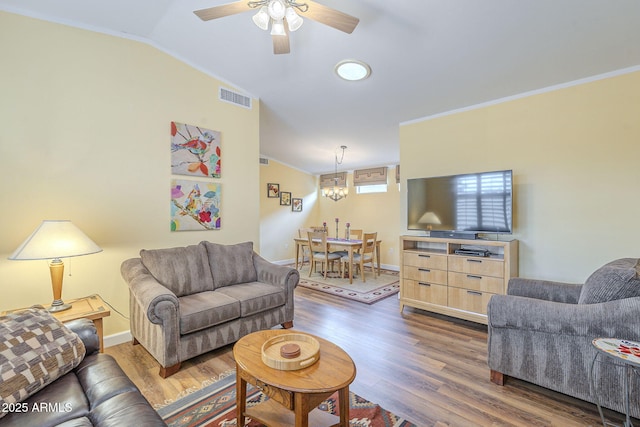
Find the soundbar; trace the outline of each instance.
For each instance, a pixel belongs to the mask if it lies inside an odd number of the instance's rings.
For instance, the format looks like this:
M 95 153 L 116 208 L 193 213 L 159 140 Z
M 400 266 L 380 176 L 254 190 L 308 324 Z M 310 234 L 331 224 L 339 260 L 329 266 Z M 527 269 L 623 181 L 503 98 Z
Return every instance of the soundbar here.
M 454 231 L 438 230 L 430 230 L 430 237 L 448 238 L 461 239 L 466 239 L 473 240 L 477 239 L 478 235 L 477 233 L 467 232 Z

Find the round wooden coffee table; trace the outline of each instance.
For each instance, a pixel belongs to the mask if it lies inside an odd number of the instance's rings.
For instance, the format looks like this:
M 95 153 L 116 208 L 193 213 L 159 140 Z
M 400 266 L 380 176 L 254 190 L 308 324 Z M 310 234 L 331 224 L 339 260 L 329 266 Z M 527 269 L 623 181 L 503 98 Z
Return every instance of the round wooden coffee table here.
M 237 412 L 237 426 L 244 426 L 245 417 L 249 417 L 268 426 L 285 426 L 306 427 L 310 425 L 349 427 L 349 386 L 355 378 L 356 372 L 355 364 L 349 355 L 337 345 L 311 334 L 320 344 L 320 356 L 318 361 L 307 367 L 297 370 L 286 371 L 269 367 L 262 360 L 262 344 L 276 335 L 298 333 L 290 330 L 271 330 L 259 331 L 245 336 L 234 345 L 233 354 L 236 362 Z M 270 398 L 266 401 L 250 408 L 246 405 L 246 394 L 247 383 L 252 384 Z M 338 390 L 340 413 L 338 417 L 315 408 Z

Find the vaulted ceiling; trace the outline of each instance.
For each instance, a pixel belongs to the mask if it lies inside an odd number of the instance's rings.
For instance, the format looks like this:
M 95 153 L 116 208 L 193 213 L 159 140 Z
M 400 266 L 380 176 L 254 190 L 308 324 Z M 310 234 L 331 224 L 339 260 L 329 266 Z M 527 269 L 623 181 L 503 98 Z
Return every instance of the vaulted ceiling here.
M 640 65 L 640 0 L 316 0 L 320 3 L 361 19 L 351 35 L 308 19 L 298 31 L 290 34 L 291 54 L 273 55 L 271 36 L 252 24 L 253 11 L 204 22 L 192 11 L 224 4 L 223 0 L 0 0 L 2 10 L 147 42 L 261 101 L 261 155 L 312 173 L 332 172 L 335 152 L 340 145 L 348 146 L 341 170 L 388 165 L 399 162 L 399 123 L 527 92 Z M 349 83 L 335 76 L 334 67 L 339 61 L 350 58 L 366 61 L 373 69 L 369 80 Z

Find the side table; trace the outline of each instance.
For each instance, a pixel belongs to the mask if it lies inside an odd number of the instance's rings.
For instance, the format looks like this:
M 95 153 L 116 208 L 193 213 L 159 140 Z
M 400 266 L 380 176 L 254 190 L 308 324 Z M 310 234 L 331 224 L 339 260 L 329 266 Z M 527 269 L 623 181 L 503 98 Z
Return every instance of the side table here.
M 107 309 L 107 306 L 99 295 L 95 294 L 93 295 L 64 302 L 73 305 L 70 309 L 63 311 L 51 313 L 51 314 L 63 323 L 82 318 L 90 319 L 94 322 L 99 337 L 100 345 L 100 352 L 104 351 L 103 336 L 103 318 L 110 316 L 110 310 Z M 23 308 L 4 311 L 0 314 L 4 315 L 13 312 L 29 307 L 23 307 Z M 46 308 L 48 305 L 43 304 Z
M 245 426 L 245 415 L 268 426 L 289 427 L 329 426 L 349 427 L 349 386 L 356 377 L 356 368 L 350 356 L 338 346 L 324 339 L 315 336 L 320 345 L 320 357 L 318 361 L 307 367 L 297 370 L 280 370 L 267 366 L 262 360 L 262 345 L 269 339 L 275 336 L 291 333 L 291 330 L 265 330 L 249 334 L 237 341 L 233 348 L 233 353 L 236 363 L 236 378 L 237 426 Z M 269 399 L 251 408 L 246 405 L 246 394 L 247 383 L 252 384 L 263 392 Z M 315 408 L 323 401 L 337 391 L 340 410 L 339 418 Z
M 597 394 L 595 386 L 595 380 L 593 374 L 595 363 L 599 355 L 603 355 L 623 366 L 625 370 L 624 381 L 625 409 L 626 416 L 624 424 L 624 427 L 633 427 L 630 415 L 630 381 L 635 369 L 640 371 L 640 343 L 614 338 L 596 338 L 591 342 L 597 351 L 592 362 L 591 369 L 591 385 L 594 392 L 599 413 L 604 426 L 607 426 Z

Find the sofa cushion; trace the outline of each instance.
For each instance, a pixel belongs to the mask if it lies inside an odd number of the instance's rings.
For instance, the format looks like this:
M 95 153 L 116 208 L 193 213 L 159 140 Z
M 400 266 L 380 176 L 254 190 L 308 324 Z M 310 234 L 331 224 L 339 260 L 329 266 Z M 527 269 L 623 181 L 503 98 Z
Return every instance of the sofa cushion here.
M 223 323 L 240 317 L 240 302 L 234 298 L 216 291 L 208 291 L 179 298 L 180 310 L 180 334 L 183 335 Z
M 623 258 L 611 262 L 596 270 L 585 282 L 582 288 L 578 304 L 591 304 L 627 298 L 640 296 L 640 266 L 639 259 L 631 258 Z
M 206 249 L 215 289 L 231 285 L 256 281 L 257 275 L 253 262 L 253 242 L 247 242 L 231 245 L 223 245 L 205 241 L 200 243 L 203 244 Z
M 286 302 L 285 292 L 283 288 L 265 283 L 259 282 L 252 282 L 226 287 L 216 290 L 216 293 L 222 293 L 240 301 L 240 316 L 245 317 L 284 305 Z
M 178 297 L 204 291 L 213 291 L 213 281 L 205 248 L 200 245 L 191 245 L 186 247 L 181 247 L 151 250 L 140 250 L 141 261 L 157 281 L 169 289 Z
M 69 372 L 81 362 L 85 354 L 85 348 L 80 338 L 44 309 L 36 307 L 0 316 L 0 405 L 21 402 L 58 378 Z M 6 412 L 0 411 L 0 419 Z
M 89 415 L 90 406 L 86 398 L 84 390 L 73 371 L 59 378 L 22 402 L 30 410 L 26 412 L 10 412 L 0 423 L 4 427 L 47 426 L 57 426 L 66 423 L 75 427 L 87 425 L 85 421 Z M 41 410 L 34 410 L 34 408 L 41 408 Z

